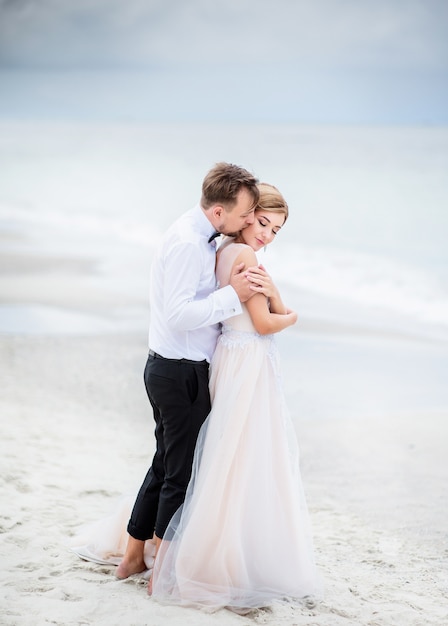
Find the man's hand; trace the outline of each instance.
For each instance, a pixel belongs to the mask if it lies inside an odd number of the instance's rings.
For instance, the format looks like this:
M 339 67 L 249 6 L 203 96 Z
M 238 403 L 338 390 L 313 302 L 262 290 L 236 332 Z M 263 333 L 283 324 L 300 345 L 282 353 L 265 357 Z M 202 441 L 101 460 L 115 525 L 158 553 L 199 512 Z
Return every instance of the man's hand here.
M 255 291 L 251 288 L 251 284 L 244 272 L 245 264 L 241 263 L 234 267 L 230 279 L 230 284 L 236 292 L 241 302 L 245 302 L 251 298 L 254 295 Z

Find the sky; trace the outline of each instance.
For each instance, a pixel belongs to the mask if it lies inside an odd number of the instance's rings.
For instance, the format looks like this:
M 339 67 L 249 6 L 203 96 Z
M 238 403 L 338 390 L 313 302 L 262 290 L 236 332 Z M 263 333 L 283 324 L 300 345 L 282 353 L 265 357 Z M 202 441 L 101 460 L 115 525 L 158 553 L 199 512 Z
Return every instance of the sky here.
M 448 124 L 448 2 L 444 0 L 125 0 L 0 0 L 0 117 L 75 117 L 101 119 L 172 121 L 204 121 L 443 125 Z

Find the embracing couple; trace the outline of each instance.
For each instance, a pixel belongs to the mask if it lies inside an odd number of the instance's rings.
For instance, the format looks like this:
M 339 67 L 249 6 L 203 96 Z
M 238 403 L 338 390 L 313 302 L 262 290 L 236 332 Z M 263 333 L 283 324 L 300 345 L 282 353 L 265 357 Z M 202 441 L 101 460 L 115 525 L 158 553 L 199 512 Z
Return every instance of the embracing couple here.
M 283 304 L 277 288 L 263 267 L 258 265 L 255 253 L 272 242 L 288 218 L 288 205 L 274 186 L 260 182 L 244 168 L 220 162 L 204 177 L 200 204 L 180 217 L 165 234 L 152 265 L 150 296 L 151 312 L 148 358 L 144 378 L 155 421 L 156 452 L 136 499 L 127 526 L 128 537 L 125 553 L 117 569 L 117 578 L 125 578 L 148 569 L 143 556 L 149 543 L 156 558 L 147 591 L 160 602 L 211 608 L 227 607 L 239 611 L 265 606 L 276 600 L 299 600 L 319 592 L 307 508 L 300 477 L 297 441 L 285 403 L 274 334 L 295 323 L 298 315 Z M 215 237 L 219 234 L 226 236 L 217 249 Z

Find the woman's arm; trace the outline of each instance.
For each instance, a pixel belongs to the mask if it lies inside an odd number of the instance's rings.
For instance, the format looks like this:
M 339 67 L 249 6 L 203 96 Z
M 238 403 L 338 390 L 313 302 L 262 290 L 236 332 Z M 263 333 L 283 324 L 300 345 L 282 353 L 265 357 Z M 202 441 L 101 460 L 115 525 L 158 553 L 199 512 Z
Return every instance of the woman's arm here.
M 251 288 L 255 291 L 264 295 L 269 298 L 270 303 L 269 307 L 272 313 L 286 314 L 287 309 L 282 300 L 278 289 L 272 279 L 262 264 L 257 266 L 248 268 L 246 275 L 252 286 Z
M 284 307 L 277 289 L 274 285 L 276 293 L 273 298 L 276 302 L 274 309 L 269 309 L 267 297 L 263 292 L 263 287 L 256 293 L 245 303 L 255 328 L 257 332 L 263 335 L 279 332 L 284 329 L 294 324 L 297 320 L 297 313 Z M 245 248 L 238 256 L 234 264 L 244 262 L 247 267 L 254 268 L 257 260 L 254 251 L 249 248 Z M 264 279 L 265 289 L 271 291 L 273 284 L 269 276 L 269 280 Z M 262 273 L 266 274 L 264 268 L 258 276 Z

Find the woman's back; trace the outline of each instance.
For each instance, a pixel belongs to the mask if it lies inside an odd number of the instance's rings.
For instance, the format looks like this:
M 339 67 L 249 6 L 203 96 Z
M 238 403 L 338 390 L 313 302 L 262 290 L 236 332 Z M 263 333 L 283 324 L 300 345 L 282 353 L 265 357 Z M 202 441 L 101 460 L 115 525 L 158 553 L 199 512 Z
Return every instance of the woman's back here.
M 232 268 L 237 257 L 244 249 L 249 247 L 245 244 L 229 242 L 225 244 L 218 252 L 217 256 L 216 275 L 218 283 L 218 287 L 223 287 L 229 284 L 230 277 Z M 245 305 L 242 303 L 242 313 L 226 320 L 223 323 L 227 330 L 232 329 L 241 332 L 256 332 L 248 311 Z

